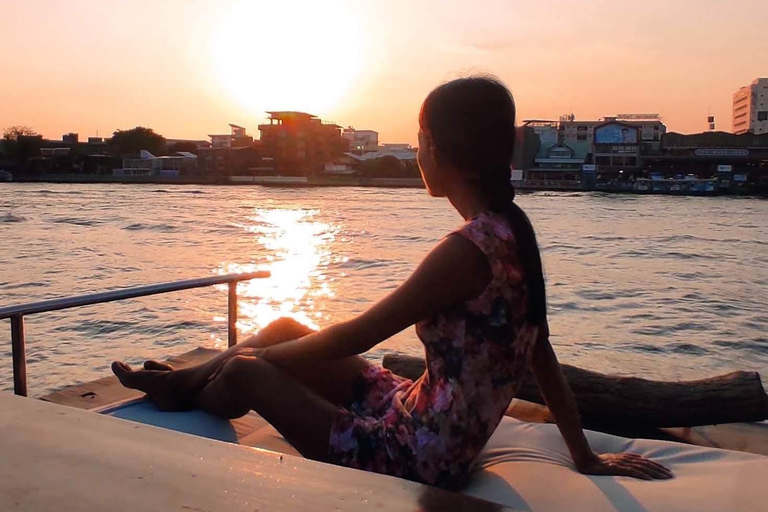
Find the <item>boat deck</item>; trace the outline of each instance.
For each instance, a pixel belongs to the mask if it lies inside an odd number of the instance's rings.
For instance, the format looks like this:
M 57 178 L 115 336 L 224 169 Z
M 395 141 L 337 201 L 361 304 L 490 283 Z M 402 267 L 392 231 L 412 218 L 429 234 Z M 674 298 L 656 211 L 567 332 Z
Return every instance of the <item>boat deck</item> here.
M 0 463 L 0 511 L 65 510 L 72 512 L 134 511 L 239 512 L 266 510 L 311 512 L 331 510 L 342 511 L 497 511 L 510 509 L 478 499 L 395 478 L 342 468 L 265 450 L 252 449 L 117 419 L 108 416 L 0 392 L 0 452 L 5 463 Z

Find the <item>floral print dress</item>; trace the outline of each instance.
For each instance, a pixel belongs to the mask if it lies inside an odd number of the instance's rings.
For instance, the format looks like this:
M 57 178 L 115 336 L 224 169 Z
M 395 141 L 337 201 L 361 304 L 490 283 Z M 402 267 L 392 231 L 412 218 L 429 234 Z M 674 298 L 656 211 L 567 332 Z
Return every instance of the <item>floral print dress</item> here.
M 472 463 L 497 427 L 516 392 L 525 373 L 529 353 L 535 338 L 535 330 L 523 329 L 526 312 L 527 294 L 512 232 L 505 215 L 486 213 L 467 221 L 461 229 L 453 232 L 470 240 L 486 255 L 492 272 L 492 280 L 478 297 L 416 324 L 416 332 L 425 348 L 427 369 L 416 382 L 399 377 L 380 367 L 372 366 L 361 375 L 350 407 L 341 411 L 333 424 L 329 441 L 329 460 L 336 464 L 390 475 L 447 488 L 459 487 L 472 468 Z

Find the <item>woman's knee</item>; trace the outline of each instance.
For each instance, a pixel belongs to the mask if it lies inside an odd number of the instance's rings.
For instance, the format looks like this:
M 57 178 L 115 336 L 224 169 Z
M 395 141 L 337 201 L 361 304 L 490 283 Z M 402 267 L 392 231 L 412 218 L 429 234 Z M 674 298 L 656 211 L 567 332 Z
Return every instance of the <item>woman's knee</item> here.
M 292 318 L 288 317 L 282 317 L 269 324 L 258 332 L 258 336 L 265 338 L 273 343 L 286 341 L 302 337 L 314 332 L 314 330 Z
M 225 387 L 233 387 L 236 389 L 244 384 L 246 380 L 253 377 L 253 373 L 257 372 L 260 366 L 259 362 L 260 360 L 252 356 L 236 355 L 227 360 L 224 364 L 221 370 L 214 380 Z
M 251 410 L 252 406 L 247 400 L 248 393 L 242 393 L 243 387 L 249 385 L 248 381 L 253 378 L 261 365 L 256 358 L 243 356 L 235 356 L 225 362 L 220 372 L 216 376 L 201 392 L 199 396 L 199 404 L 202 409 L 214 415 L 228 419 L 235 419 L 243 416 Z

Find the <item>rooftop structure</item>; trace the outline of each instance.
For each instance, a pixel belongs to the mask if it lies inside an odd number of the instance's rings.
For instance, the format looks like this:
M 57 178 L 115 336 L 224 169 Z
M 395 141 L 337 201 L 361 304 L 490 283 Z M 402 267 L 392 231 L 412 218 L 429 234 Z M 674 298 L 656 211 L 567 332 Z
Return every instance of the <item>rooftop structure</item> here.
M 350 151 L 364 153 L 362 152 L 376 151 L 378 148 L 378 132 L 371 130 L 358 130 L 350 126 L 350 127 L 344 129 L 341 136 L 350 141 Z
M 210 146 L 215 148 L 230 147 L 239 147 L 248 146 L 253 143 L 253 137 L 248 135 L 245 127 L 233 124 L 229 124 L 230 128 L 230 134 L 209 134 L 211 141 Z

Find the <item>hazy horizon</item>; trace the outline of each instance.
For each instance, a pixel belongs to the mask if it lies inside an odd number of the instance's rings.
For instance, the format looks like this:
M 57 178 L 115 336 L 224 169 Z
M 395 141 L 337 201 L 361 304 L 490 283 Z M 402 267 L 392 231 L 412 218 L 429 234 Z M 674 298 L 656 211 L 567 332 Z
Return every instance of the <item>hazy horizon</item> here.
M 4 76 L 0 83 L 0 128 L 18 124 L 29 125 L 50 139 L 75 131 L 83 138 L 140 125 L 150 127 L 167 138 L 206 139 L 208 134 L 228 132 L 228 123 L 244 125 L 254 136 L 266 110 L 303 110 L 346 126 L 379 131 L 381 142 L 416 142 L 418 107 L 431 88 L 446 79 L 475 72 L 494 73 L 510 86 L 518 102 L 519 118 L 556 118 L 572 111 L 578 119 L 592 119 L 620 113 L 660 113 L 670 131 L 693 132 L 705 130 L 707 113 L 716 116 L 718 130 L 731 131 L 731 100 L 733 91 L 768 73 L 768 40 L 765 36 L 768 3 L 759 0 L 707 1 L 680 0 L 673 5 L 656 0 L 630 6 L 601 0 L 530 2 L 479 0 L 472 2 L 426 0 L 414 2 L 402 0 L 355 2 L 348 0 L 306 1 L 188 0 L 113 2 L 86 0 L 71 5 L 51 0 L 4 0 L 0 29 L 6 36 L 6 50 L 0 56 Z

